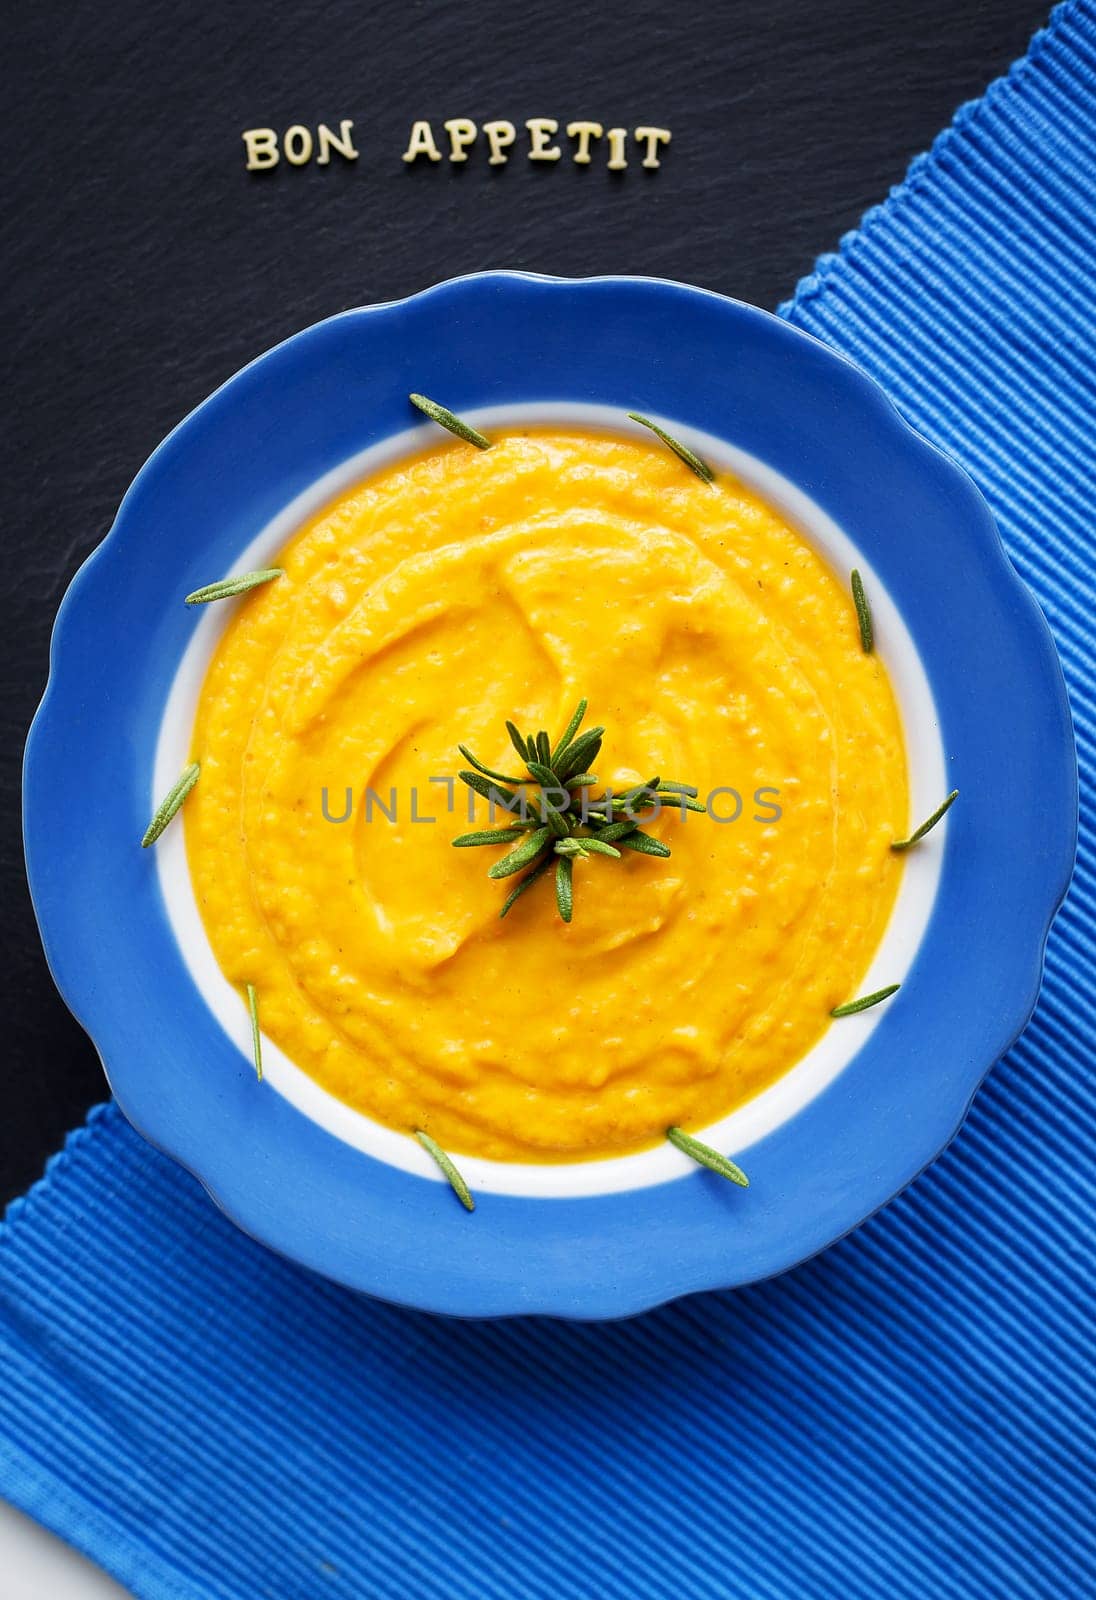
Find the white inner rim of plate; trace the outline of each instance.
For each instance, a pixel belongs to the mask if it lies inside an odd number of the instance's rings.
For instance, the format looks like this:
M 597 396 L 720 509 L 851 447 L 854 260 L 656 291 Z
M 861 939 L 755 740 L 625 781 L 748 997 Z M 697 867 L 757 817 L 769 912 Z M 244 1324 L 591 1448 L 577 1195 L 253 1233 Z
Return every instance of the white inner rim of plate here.
M 840 574 L 859 567 L 871 601 L 876 637 L 898 699 L 907 743 L 913 819 L 930 814 L 946 791 L 946 768 L 932 692 L 917 650 L 890 596 L 852 541 L 806 494 L 757 458 L 718 439 L 657 416 L 659 422 L 719 468 L 733 472 L 784 513 Z M 498 1163 L 453 1152 L 472 1190 L 540 1197 L 569 1197 L 628 1191 L 678 1178 L 697 1170 L 689 1158 L 666 1144 L 628 1157 L 561 1164 Z M 698 1134 L 720 1150 L 737 1156 L 802 1110 L 859 1052 L 882 1016 L 882 1007 L 836 1022 L 792 1069 L 761 1094 Z M 183 828 L 170 828 L 157 846 L 157 864 L 170 922 L 192 978 L 222 1027 L 251 1066 L 250 1024 L 244 1005 L 219 968 L 200 917 L 187 866 Z M 264 1082 L 255 1092 L 277 1092 L 334 1136 L 377 1159 L 429 1179 L 445 1182 L 416 1140 L 377 1123 L 333 1097 L 264 1036 Z M 401 458 L 428 448 L 438 436 L 433 424 L 410 429 L 352 457 L 325 475 L 275 517 L 238 556 L 237 571 L 266 566 L 296 530 L 341 491 Z M 928 923 L 939 882 L 946 823 L 908 856 L 894 913 L 863 983 L 862 993 L 906 978 Z M 194 713 L 205 672 L 230 614 L 227 602 L 205 608 L 171 686 L 158 739 L 149 814 L 188 760 Z M 462 412 L 481 429 L 550 424 L 650 435 L 609 407 L 566 403 L 544 403 Z

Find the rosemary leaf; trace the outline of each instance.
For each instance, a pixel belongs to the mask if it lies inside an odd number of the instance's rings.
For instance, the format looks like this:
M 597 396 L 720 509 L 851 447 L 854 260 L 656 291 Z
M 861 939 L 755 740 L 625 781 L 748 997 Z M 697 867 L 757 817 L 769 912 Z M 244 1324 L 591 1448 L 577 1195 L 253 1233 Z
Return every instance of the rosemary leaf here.
M 641 799 L 641 805 L 652 807 L 657 804 L 660 811 L 664 805 L 679 813 L 686 811 L 698 814 L 706 814 L 707 808 L 703 803 L 676 792 L 666 793 L 660 790 L 655 795 L 644 795 Z M 625 809 L 622 803 L 614 802 L 615 809 Z M 627 803 L 635 807 L 635 801 Z
M 633 832 L 620 837 L 619 843 L 624 848 L 653 857 L 668 858 L 671 854 L 671 849 L 661 841 L 637 829 Z M 604 832 L 599 836 L 604 838 Z
M 589 787 L 595 786 L 599 781 L 596 774 L 588 773 L 584 773 L 568 778 L 566 786 L 570 789 Z
M 939 807 L 906 839 L 892 842 L 890 849 L 896 852 L 903 852 L 916 844 L 928 834 L 944 816 L 958 797 L 959 792 L 957 788 L 950 793 Z
M 284 568 L 270 568 L 256 570 L 209 585 L 192 592 L 185 597 L 185 602 L 188 606 L 208 603 L 235 596 L 272 581 L 284 575 Z
M 584 796 L 585 804 L 585 812 L 591 826 L 602 826 L 611 822 L 613 818 L 612 808 L 613 804 L 611 797 L 604 795 L 596 795 L 590 796 Z
M 570 923 L 573 915 L 573 861 L 564 855 L 557 860 L 555 882 L 557 906 L 561 919 L 566 923 Z
M 458 748 L 461 753 L 478 772 L 495 782 L 513 786 L 521 785 L 526 780 L 521 777 L 514 777 L 503 774 L 491 769 L 477 759 L 465 745 L 459 743 Z
M 544 788 L 560 790 L 564 787 L 556 771 L 538 759 L 530 759 L 527 764 L 530 773 L 535 780 Z
M 639 823 L 629 820 L 623 820 L 618 822 L 613 822 L 604 827 L 598 829 L 596 837 L 602 842 L 609 843 L 623 840 L 628 835 L 636 831 Z
M 529 834 L 523 842 L 488 869 L 488 877 L 497 880 L 511 875 L 531 863 L 547 843 L 552 831 L 549 826 L 543 826 Z
M 581 842 L 587 853 L 595 853 L 620 859 L 620 851 L 611 844 L 606 842 L 602 838 L 589 837 L 583 838 Z
M 519 823 L 511 826 L 465 833 L 451 840 L 452 847 L 463 848 L 504 843 L 508 842 L 525 831 L 525 826 Z
M 546 764 L 555 767 L 557 760 L 564 750 L 568 748 L 575 736 L 581 724 L 586 712 L 588 703 L 584 697 L 579 703 L 560 739 Z
M 568 838 L 572 832 L 566 816 L 549 805 L 545 798 L 543 806 L 543 815 L 556 838 L 560 840 Z
M 262 1083 L 263 1077 L 261 1038 L 259 1025 L 257 993 L 254 986 L 248 982 L 246 988 L 251 1026 L 253 1057 L 257 1080 Z
M 643 785 L 624 795 L 614 796 L 612 803 L 613 814 L 625 817 L 631 817 L 653 810 L 656 817 L 661 810 L 663 802 L 662 797 L 658 792 Z M 675 796 L 674 803 L 680 803 Z
M 666 1137 L 673 1145 L 693 1160 L 739 1186 L 748 1187 L 749 1181 L 745 1173 L 730 1159 L 675 1125 L 666 1129 Z
M 523 762 L 527 759 L 529 752 L 525 740 L 512 721 L 507 720 L 505 724 L 508 735 L 514 748 Z
M 440 1169 L 458 1198 L 467 1211 L 472 1212 L 475 1208 L 475 1201 L 464 1179 L 451 1159 L 435 1140 L 423 1130 L 416 1130 L 415 1136 Z
M 551 749 L 549 737 L 546 731 L 542 730 L 536 735 L 536 749 L 538 762 L 547 769 L 551 764 Z
M 483 798 L 498 804 L 512 805 L 519 798 L 513 791 L 496 782 L 492 782 L 475 772 L 461 770 L 458 774 L 459 778 Z
M 851 571 L 851 588 L 858 621 L 863 653 L 872 653 L 874 641 L 872 616 L 861 576 L 857 568 Z
M 150 822 L 141 840 L 142 848 L 146 848 L 155 843 L 179 809 L 198 780 L 200 769 L 198 761 L 189 764 L 161 802 Z
M 484 451 L 491 447 L 491 441 L 448 409 L 420 394 L 413 393 L 409 396 L 410 402 L 432 420 L 458 437 Z
M 831 1017 L 838 1018 L 856 1014 L 871 1008 L 895 994 L 900 988 L 900 984 L 892 984 L 855 1000 L 835 1007 L 831 1012 Z
M 553 769 L 565 783 L 573 773 L 585 772 L 596 761 L 601 749 L 605 728 L 597 727 L 586 731 L 573 742 L 553 765 Z
M 557 839 L 554 845 L 555 855 L 573 858 L 583 858 L 588 857 L 591 840 L 572 836 L 570 837 Z
M 714 473 L 695 453 L 648 418 L 638 413 L 628 412 L 629 418 L 653 431 L 670 450 L 703 481 L 710 485 L 714 484 Z
M 614 800 L 610 807 L 615 819 L 632 818 L 636 822 L 652 822 L 662 809 L 662 796 L 641 794 L 634 800 Z M 694 800 L 686 800 L 680 795 L 667 795 L 667 805 L 673 805 L 679 812 L 684 805 L 687 810 L 704 810 L 704 807 Z
M 500 919 L 505 918 L 512 907 L 554 864 L 554 855 L 548 854 L 523 878 L 512 889 L 504 902 L 499 914 Z
M 628 790 L 614 794 L 614 802 L 619 802 L 626 805 L 633 804 L 639 800 L 649 801 L 657 790 L 660 782 L 660 778 L 656 777 L 647 782 L 639 784 Z
M 565 774 L 560 774 L 565 784 L 569 782 L 572 775 L 592 766 L 598 759 L 602 749 L 603 740 L 600 731 L 587 747 L 579 750 L 578 743 L 565 753 L 559 764 L 565 768 Z
M 699 791 L 695 786 L 674 782 L 667 780 L 662 780 L 658 787 L 660 793 L 683 795 L 694 799 L 698 798 Z

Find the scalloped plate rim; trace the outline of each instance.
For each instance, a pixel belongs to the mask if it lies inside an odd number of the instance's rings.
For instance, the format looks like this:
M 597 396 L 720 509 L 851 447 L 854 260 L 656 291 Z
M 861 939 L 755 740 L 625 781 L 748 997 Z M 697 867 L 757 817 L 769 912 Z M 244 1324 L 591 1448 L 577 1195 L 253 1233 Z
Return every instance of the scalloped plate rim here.
M 345 310 L 286 337 L 245 364 L 185 415 L 154 449 L 131 482 L 107 533 L 81 564 L 65 591 L 51 635 L 48 680 L 28 733 L 24 759 L 23 788 L 25 830 L 31 771 L 56 701 L 65 688 L 65 637 L 100 569 L 108 570 L 124 550 L 129 509 L 164 457 L 193 421 L 217 408 L 243 378 L 285 350 L 338 323 L 445 301 L 461 291 L 518 283 L 550 288 L 644 288 L 705 299 L 764 319 L 792 340 L 807 340 L 844 369 L 844 377 L 872 402 L 883 427 L 900 431 L 906 445 L 934 464 L 932 469 L 962 486 L 971 534 L 980 541 L 985 558 L 1003 572 L 1026 627 L 1052 680 L 1067 731 L 1070 725 L 1067 695 L 1050 628 L 1039 606 L 1012 565 L 989 507 L 966 470 L 913 426 L 877 382 L 845 354 L 775 314 L 706 289 L 652 277 L 608 274 L 582 279 L 518 272 L 485 272 L 444 280 L 408 297 Z M 940 1155 L 960 1129 L 985 1076 L 1022 1033 L 1037 1004 L 1049 932 L 1070 884 L 1076 847 L 1078 797 L 1075 760 L 1071 753 L 1073 774 L 1070 816 L 1058 837 L 1056 861 L 1041 924 L 1030 929 L 1025 963 L 1032 977 L 1007 1014 L 1000 1015 L 983 1065 L 942 1120 L 945 1131 L 931 1140 L 935 1148 L 913 1152 L 899 1184 L 848 1221 L 842 1231 L 804 1251 L 793 1251 L 752 1276 L 728 1278 L 713 1269 L 704 1279 L 646 1291 L 612 1286 L 602 1294 L 590 1292 L 586 1306 L 561 1308 L 550 1290 L 503 1309 L 456 1304 L 451 1294 L 403 1296 L 393 1287 L 336 1279 L 399 1305 L 467 1317 L 543 1314 L 582 1320 L 606 1320 L 634 1315 L 684 1295 L 763 1281 L 808 1259 L 850 1233 L 876 1213 Z M 224 1213 L 248 1235 L 317 1272 L 325 1270 L 298 1251 L 290 1251 L 246 1207 L 232 1202 L 216 1179 L 185 1153 L 186 1139 L 172 1139 L 126 1108 L 127 1093 L 93 1024 L 94 1003 L 86 1004 L 72 982 L 62 980 L 54 932 L 40 916 L 36 868 L 27 842 L 27 873 L 48 967 L 68 1007 L 92 1039 L 121 1110 L 145 1138 L 196 1177 Z

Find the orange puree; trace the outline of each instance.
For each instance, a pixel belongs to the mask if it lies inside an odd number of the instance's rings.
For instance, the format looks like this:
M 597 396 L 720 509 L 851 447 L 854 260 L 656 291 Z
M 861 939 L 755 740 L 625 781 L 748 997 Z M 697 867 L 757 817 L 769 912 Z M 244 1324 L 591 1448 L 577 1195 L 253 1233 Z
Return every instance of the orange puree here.
M 907 768 L 896 702 L 882 661 L 862 651 L 848 586 L 777 512 L 728 475 L 709 488 L 658 443 L 574 430 L 502 433 L 488 452 L 449 441 L 346 492 L 298 532 L 278 559 L 287 575 L 239 601 L 204 682 L 192 744 L 203 775 L 184 812 L 190 869 L 213 952 L 233 985 L 255 984 L 264 1033 L 333 1095 L 397 1130 L 427 1129 L 448 1151 L 523 1162 L 610 1156 L 655 1143 L 671 1123 L 698 1131 L 782 1076 L 828 1027 L 830 1007 L 855 995 L 892 909 L 902 865 L 887 846 L 906 824 Z M 655 775 L 742 796 L 737 822 L 665 812 L 650 830 L 673 847 L 668 861 L 635 854 L 574 864 L 574 922 L 560 921 L 548 876 L 499 921 L 507 888 L 485 876 L 502 849 L 451 849 L 451 839 L 469 829 L 468 792 L 457 782 L 452 813 L 442 779 L 465 765 L 458 741 L 504 773 L 516 765 L 503 722 L 559 734 L 581 696 L 607 731 L 598 779 L 618 786 Z M 733 795 L 712 799 L 718 816 L 735 812 Z M 397 814 L 363 804 L 369 787 Z

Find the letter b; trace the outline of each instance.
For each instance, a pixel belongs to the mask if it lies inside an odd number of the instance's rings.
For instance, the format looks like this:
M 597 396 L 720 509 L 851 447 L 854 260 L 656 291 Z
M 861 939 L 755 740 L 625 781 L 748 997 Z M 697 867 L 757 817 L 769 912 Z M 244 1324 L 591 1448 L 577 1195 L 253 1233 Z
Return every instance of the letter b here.
M 279 158 L 278 144 L 276 131 L 271 128 L 256 128 L 243 131 L 242 135 L 247 153 L 246 166 L 247 170 L 257 170 L 271 168 L 278 164 Z

